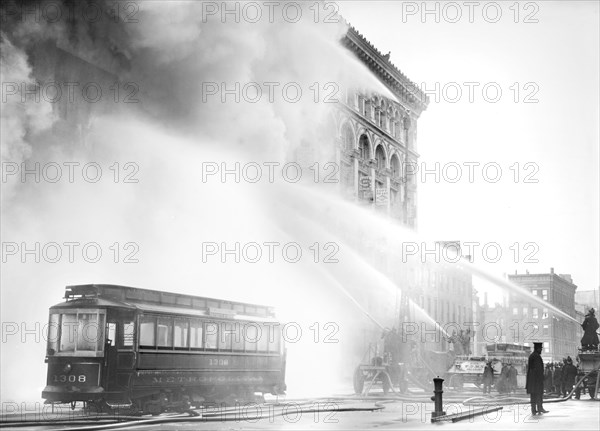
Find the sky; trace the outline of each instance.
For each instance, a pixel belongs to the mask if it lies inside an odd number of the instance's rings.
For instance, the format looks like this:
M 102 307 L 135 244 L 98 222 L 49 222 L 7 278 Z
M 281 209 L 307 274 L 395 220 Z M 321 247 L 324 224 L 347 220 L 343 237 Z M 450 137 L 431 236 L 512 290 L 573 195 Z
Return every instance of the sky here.
M 338 2 L 340 14 L 383 53 L 391 52 L 391 62 L 429 94 L 429 106 L 419 119 L 417 144 L 421 166 L 435 172 L 435 163 L 439 161 L 439 179 L 433 173 L 420 178 L 418 189 L 419 232 L 443 239 L 475 242 L 471 249 L 475 260 L 497 274 L 520 272 L 547 273 L 553 267 L 556 273 L 571 274 L 579 290 L 596 289 L 599 284 L 598 124 L 599 112 L 599 8 L 597 2 L 534 2 L 518 4 L 518 14 L 513 2 L 499 2 L 501 13 L 484 1 L 470 12 L 463 2 L 429 2 L 426 7 L 434 13 L 424 14 L 423 2 Z M 473 167 L 472 182 L 469 178 L 469 166 Z M 503 253 L 497 262 L 497 249 Z

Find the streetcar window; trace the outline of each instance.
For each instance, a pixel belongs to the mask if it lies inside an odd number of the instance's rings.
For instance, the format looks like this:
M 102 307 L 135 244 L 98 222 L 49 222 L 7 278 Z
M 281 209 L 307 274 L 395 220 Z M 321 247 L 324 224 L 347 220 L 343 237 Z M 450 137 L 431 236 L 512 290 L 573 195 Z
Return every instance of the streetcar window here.
M 220 325 L 219 349 L 220 350 L 231 350 L 232 346 L 232 338 L 234 337 L 233 328 L 232 324 L 228 322 L 223 324 L 223 321 Z
M 59 318 L 60 314 L 50 314 L 48 330 L 48 344 L 49 354 L 54 354 L 58 350 Z
M 134 338 L 134 322 L 132 321 L 130 322 L 123 322 L 122 327 L 122 346 L 125 347 L 131 347 L 133 346 Z
M 187 319 L 175 318 L 174 323 L 174 347 L 179 348 L 188 348 L 188 323 Z
M 59 353 L 68 353 L 86 355 L 96 355 L 103 351 L 104 343 L 104 313 L 100 314 L 98 311 L 84 310 L 73 313 L 66 313 L 51 315 L 51 322 L 49 336 L 50 348 L 56 352 L 56 346 Z M 59 329 L 58 334 L 55 329 Z
M 194 319 L 190 320 L 190 348 L 202 348 L 203 346 L 202 340 L 203 334 L 203 326 L 202 321 Z
M 61 327 L 60 352 L 74 352 L 76 343 L 77 318 L 77 314 L 63 314 L 61 321 Z
M 217 349 L 218 331 L 218 327 L 217 323 L 211 322 L 207 322 L 205 325 L 205 332 L 206 336 L 205 341 L 205 347 L 208 349 Z
M 100 333 L 98 323 L 98 315 L 95 313 L 78 313 L 78 327 L 77 331 L 78 335 L 77 340 L 77 350 L 95 351 L 98 341 L 100 341 Z
M 272 352 L 278 352 L 280 351 L 280 347 L 281 331 L 279 327 L 274 325 L 272 326 L 271 327 L 271 331 L 269 341 L 269 351 Z
M 243 332 L 242 332 L 245 345 L 245 351 L 250 352 L 255 352 L 257 344 L 258 338 L 262 335 L 259 334 L 260 328 L 256 323 L 247 323 L 243 325 Z
M 165 317 L 159 317 L 157 325 L 157 347 L 172 347 L 173 343 L 172 340 L 173 326 L 173 322 L 171 318 Z
M 267 351 L 268 349 L 269 335 L 270 337 L 269 331 L 269 327 L 265 325 L 260 325 L 261 334 L 260 335 L 257 342 L 257 350 L 260 351 Z
M 140 346 L 155 346 L 155 326 L 156 318 L 149 316 L 142 316 L 140 320 L 140 331 L 139 342 Z
M 233 328 L 232 349 L 235 351 L 243 351 L 244 349 L 244 339 L 241 326 L 239 323 L 235 323 Z

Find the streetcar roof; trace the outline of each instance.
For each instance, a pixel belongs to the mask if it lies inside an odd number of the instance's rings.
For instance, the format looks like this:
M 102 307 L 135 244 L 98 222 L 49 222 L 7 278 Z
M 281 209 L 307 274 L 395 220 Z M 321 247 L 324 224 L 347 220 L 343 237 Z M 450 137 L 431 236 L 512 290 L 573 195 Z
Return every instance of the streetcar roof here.
M 239 320 L 275 321 L 275 313 L 273 307 L 191 295 L 150 290 L 117 285 L 98 284 L 66 286 L 65 301 L 50 308 L 105 307 L 117 307 L 150 312 L 202 316 L 221 317 Z
M 195 316 L 200 317 L 223 318 L 232 319 L 241 321 L 246 320 L 270 322 L 275 322 L 275 319 L 271 317 L 251 316 L 235 313 L 223 313 L 223 311 L 231 311 L 229 310 L 212 309 L 205 310 L 189 308 L 170 307 L 164 306 L 144 304 L 136 304 L 135 308 L 143 312 L 148 313 L 174 314 L 178 315 Z

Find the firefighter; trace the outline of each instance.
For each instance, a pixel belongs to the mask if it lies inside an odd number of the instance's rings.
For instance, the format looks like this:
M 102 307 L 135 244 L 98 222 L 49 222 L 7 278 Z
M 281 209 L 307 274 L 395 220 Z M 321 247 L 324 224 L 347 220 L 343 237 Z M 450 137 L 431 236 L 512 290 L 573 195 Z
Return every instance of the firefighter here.
M 584 321 L 581 325 L 584 331 L 584 334 L 581 340 L 582 348 L 585 350 L 597 350 L 599 342 L 598 335 L 596 331 L 600 326 L 595 316 L 595 312 L 594 308 L 591 308 L 588 313 L 585 317 Z
M 539 342 L 534 342 L 534 351 L 529 357 L 526 384 L 526 390 L 530 397 L 532 415 L 547 413 L 549 412 L 543 408 L 544 373 L 544 365 L 541 355 L 543 343 Z

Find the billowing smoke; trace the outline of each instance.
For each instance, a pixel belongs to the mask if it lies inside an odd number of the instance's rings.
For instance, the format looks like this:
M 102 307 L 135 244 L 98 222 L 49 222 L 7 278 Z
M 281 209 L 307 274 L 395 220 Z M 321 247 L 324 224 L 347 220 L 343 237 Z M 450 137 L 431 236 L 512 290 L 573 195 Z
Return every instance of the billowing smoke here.
M 0 132 L 1 146 L 1 163 L 10 162 L 20 163 L 32 156 L 32 147 L 30 142 L 49 129 L 53 122 L 52 105 L 46 101 L 38 103 L 30 101 L 22 102 L 21 98 L 9 97 L 4 93 L 9 89 L 15 92 L 20 91 L 20 86 L 33 86 L 35 82 L 31 74 L 31 69 L 27 61 L 27 56 L 24 51 L 14 46 L 4 33 L 0 33 L 0 73 L 3 82 L 2 91 L 1 126 Z M 3 187 L 2 199 L 3 203 L 13 197 L 13 190 L 8 187 Z
M 380 84 L 338 44 L 345 29 L 344 24 L 314 23 L 312 12 L 305 8 L 300 21 L 292 24 L 279 15 L 252 23 L 203 14 L 202 2 L 136 2 L 140 10 L 111 12 L 109 2 L 25 2 L 27 6 L 50 12 L 50 4 L 63 6 L 62 19 L 28 19 L 18 14 L 19 3 L 4 5 L 9 20 L 2 38 L 2 236 L 3 240 L 2 303 L 3 338 L 2 361 L 2 400 L 37 400 L 45 383 L 43 327 L 49 306 L 60 302 L 65 284 L 110 283 L 272 304 L 286 321 L 297 321 L 305 331 L 301 342 L 290 347 L 288 382 L 293 391 L 308 390 L 313 381 L 334 383 L 342 341 L 353 335 L 342 322 L 366 320 L 332 284 L 326 271 L 315 266 L 309 247 L 317 242 L 322 263 L 326 243 L 337 240 L 325 232 L 278 219 L 300 191 L 276 171 L 276 184 L 269 183 L 265 163 L 280 163 L 304 157 L 313 163 L 331 161 L 335 152 L 334 105 L 324 99 L 340 100 L 349 85 L 383 91 Z M 305 254 L 298 264 L 282 259 L 281 245 L 272 264 L 266 257 L 256 264 L 203 255 L 204 244 L 246 244 L 252 242 L 300 243 Z M 234 168 L 236 163 L 253 163 L 263 167 L 263 179 L 257 183 L 217 175 L 206 176 L 205 166 Z M 332 344 L 323 344 L 325 323 L 340 322 Z M 357 285 L 368 286 L 369 280 L 354 267 L 345 272 Z M 317 206 L 310 209 L 310 219 L 339 216 Z M 42 95 L 39 101 L 25 90 L 36 81 Z M 82 93 L 83 88 L 104 92 L 99 102 L 90 102 L 95 93 Z M 64 86 L 68 81 L 74 89 L 74 100 L 67 99 Z M 52 83 L 63 86 L 62 98 L 57 97 Z M 101 11 L 94 20 L 81 18 L 97 9 Z M 293 91 L 300 87 L 301 98 Z M 232 89 L 236 95 L 222 93 Z

